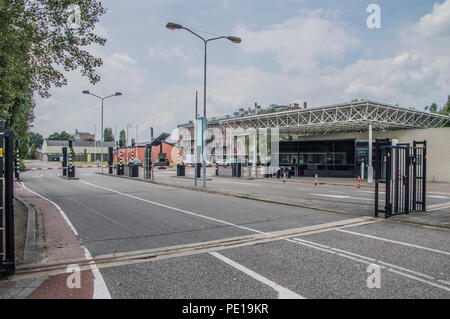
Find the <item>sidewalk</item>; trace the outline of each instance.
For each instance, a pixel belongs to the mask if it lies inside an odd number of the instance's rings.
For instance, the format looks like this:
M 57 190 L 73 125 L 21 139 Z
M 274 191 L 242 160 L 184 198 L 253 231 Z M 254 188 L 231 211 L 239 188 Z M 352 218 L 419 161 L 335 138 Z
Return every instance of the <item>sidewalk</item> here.
M 33 274 L 32 271 L 49 263 L 63 262 L 70 259 L 87 259 L 86 252 L 79 241 L 76 232 L 67 222 L 58 207 L 16 183 L 14 193 L 19 203 L 16 205 L 15 216 L 20 218 L 16 228 L 16 274 L 0 282 L 0 299 L 91 299 L 94 295 L 94 284 L 95 276 L 93 270 L 83 270 L 79 272 L 81 288 L 69 288 L 67 282 L 72 272 L 53 275 L 45 274 Z M 29 215 L 25 224 L 22 220 L 27 213 Z

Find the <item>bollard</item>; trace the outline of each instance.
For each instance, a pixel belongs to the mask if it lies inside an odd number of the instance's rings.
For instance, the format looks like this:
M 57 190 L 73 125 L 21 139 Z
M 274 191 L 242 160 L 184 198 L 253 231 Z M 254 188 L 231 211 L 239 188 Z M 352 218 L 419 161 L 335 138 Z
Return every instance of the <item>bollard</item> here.
M 286 181 L 287 173 L 286 175 L 286 170 L 283 170 L 283 183 L 287 182 Z
M 361 176 L 358 176 L 357 188 L 359 189 L 361 186 Z
M 319 183 L 318 178 L 318 174 L 315 174 L 315 185 L 318 185 Z

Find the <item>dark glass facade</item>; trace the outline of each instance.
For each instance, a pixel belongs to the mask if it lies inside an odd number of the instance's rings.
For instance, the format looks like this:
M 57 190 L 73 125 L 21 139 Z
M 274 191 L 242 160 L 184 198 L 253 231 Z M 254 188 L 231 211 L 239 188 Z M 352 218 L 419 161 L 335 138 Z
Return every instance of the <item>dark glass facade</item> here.
M 321 176 L 348 177 L 354 177 L 356 173 L 355 160 L 355 139 L 350 139 L 346 140 L 329 140 L 307 141 L 281 141 L 279 145 L 279 158 L 280 166 L 284 167 L 289 166 L 293 171 L 293 173 L 299 176 L 313 176 L 317 173 Z

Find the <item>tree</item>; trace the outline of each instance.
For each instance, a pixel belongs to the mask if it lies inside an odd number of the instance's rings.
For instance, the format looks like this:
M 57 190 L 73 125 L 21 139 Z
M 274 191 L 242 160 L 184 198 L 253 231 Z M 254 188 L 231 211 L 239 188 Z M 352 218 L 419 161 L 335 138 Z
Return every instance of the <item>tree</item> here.
M 95 69 L 102 65 L 102 61 L 83 49 L 94 44 L 104 45 L 107 40 L 96 35 L 92 31 L 99 19 L 106 11 L 97 0 L 49 0 L 45 1 L 29 0 L 1 0 L 0 5 L 0 120 L 5 120 L 5 128 L 14 130 L 15 137 L 20 138 L 21 142 L 20 153 L 23 158 L 29 150 L 29 137 L 27 133 L 34 118 L 34 96 L 36 92 L 43 97 L 50 97 L 49 90 L 52 86 L 59 87 L 68 84 L 63 72 L 77 69 L 94 84 L 100 80 L 99 76 L 95 74 Z M 80 26 L 72 29 L 68 23 L 72 14 L 68 9 L 68 5 L 78 5 L 80 10 Z
M 73 140 L 73 136 L 72 136 L 64 131 L 60 132 L 62 133 L 58 133 L 56 132 L 50 135 L 47 139 L 52 140 Z
M 438 107 L 436 103 L 432 103 L 430 106 L 426 106 L 425 109 L 425 110 L 429 110 L 432 113 L 438 113 Z
M 110 128 L 105 128 L 104 131 L 104 141 L 107 142 L 112 142 L 114 141 L 114 137 L 112 133 L 112 129 Z
M 122 147 L 126 146 L 126 134 L 125 130 L 121 130 L 120 132 L 119 139 L 119 146 Z
M 447 104 L 441 109 L 439 113 L 443 115 L 445 115 L 449 116 L 450 114 L 450 96 L 449 94 Z
M 31 159 L 36 159 L 36 145 L 34 144 L 32 144 L 29 150 L 28 158 Z
M 442 115 L 450 116 L 450 96 L 449 94 L 447 104 L 441 109 L 439 113 Z M 450 121 L 448 121 L 445 126 L 448 127 L 450 127 Z
M 52 85 L 59 87 L 67 84 L 67 80 L 61 70 L 69 71 L 80 68 L 81 75 L 89 77 L 90 82 L 94 84 L 100 80 L 99 76 L 95 74 L 95 68 L 102 66 L 102 60 L 93 56 L 87 51 L 82 49 L 95 44 L 104 45 L 106 41 L 92 32 L 101 15 L 106 12 L 99 1 L 95 0 L 24 1 L 1 1 L 0 8 L 0 16 L 1 42 L 13 46 L 4 54 L 15 60 L 25 60 L 32 90 L 37 92 L 43 97 L 50 97 L 49 90 Z M 80 10 L 80 26 L 75 28 L 70 27 L 70 18 L 74 13 L 68 10 L 70 5 L 77 5 Z
M 38 133 L 35 133 L 30 131 L 29 133 L 28 131 L 29 142 L 29 146 L 35 145 L 36 148 L 41 148 L 41 147 L 43 143 L 43 136 Z

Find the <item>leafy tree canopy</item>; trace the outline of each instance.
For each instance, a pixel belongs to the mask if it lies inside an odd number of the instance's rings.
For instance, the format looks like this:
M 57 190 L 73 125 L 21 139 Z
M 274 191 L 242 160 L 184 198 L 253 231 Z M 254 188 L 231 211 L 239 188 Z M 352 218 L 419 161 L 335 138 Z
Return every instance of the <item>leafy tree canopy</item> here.
M 47 139 L 52 140 L 73 140 L 74 138 L 73 136 L 69 134 L 64 131 L 60 132 L 62 133 L 58 133 L 56 132 L 50 135 Z

